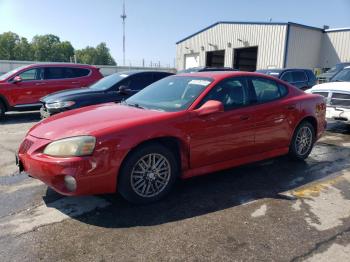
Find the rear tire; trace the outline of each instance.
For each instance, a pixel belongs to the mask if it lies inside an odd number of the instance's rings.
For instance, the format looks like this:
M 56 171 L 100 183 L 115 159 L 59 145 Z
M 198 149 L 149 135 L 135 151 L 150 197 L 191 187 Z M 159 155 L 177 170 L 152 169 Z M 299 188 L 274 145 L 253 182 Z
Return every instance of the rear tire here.
M 0 100 L 0 120 L 2 120 L 4 118 L 6 110 L 5 106 Z
M 162 199 L 171 189 L 176 179 L 178 172 L 178 164 L 174 155 L 171 151 L 162 145 L 157 143 L 153 143 L 151 144 L 147 144 L 136 149 L 127 157 L 122 166 L 118 179 L 118 191 L 127 201 L 138 204 L 150 203 Z
M 312 124 L 306 121 L 304 121 L 297 127 L 295 131 L 290 145 L 289 156 L 294 159 L 297 160 L 303 160 L 307 158 L 311 152 L 315 141 L 315 130 Z

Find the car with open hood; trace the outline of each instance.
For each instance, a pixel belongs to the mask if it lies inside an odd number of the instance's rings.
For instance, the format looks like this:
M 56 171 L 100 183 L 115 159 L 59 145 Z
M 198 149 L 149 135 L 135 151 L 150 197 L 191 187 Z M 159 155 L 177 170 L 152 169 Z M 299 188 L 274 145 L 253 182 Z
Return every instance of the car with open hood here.
M 31 176 L 44 182 L 58 192 L 65 195 L 87 195 L 119 192 L 124 198 L 134 203 L 147 203 L 161 199 L 169 192 L 178 178 L 188 178 L 282 155 L 288 154 L 295 159 L 302 160 L 309 155 L 315 142 L 322 134 L 325 128 L 325 104 L 322 95 L 308 94 L 278 79 L 261 74 L 244 72 L 203 72 L 198 73 L 169 76 L 154 83 L 119 104 L 111 103 L 89 106 L 55 115 L 40 122 L 30 129 L 19 148 L 17 159 L 20 170 L 24 170 Z
M 330 82 L 317 85 L 310 89 L 305 92 L 309 93 L 316 94 L 323 96 L 326 102 L 327 108 L 326 113 L 326 117 L 330 119 L 350 124 L 350 67 L 346 67 L 332 78 Z

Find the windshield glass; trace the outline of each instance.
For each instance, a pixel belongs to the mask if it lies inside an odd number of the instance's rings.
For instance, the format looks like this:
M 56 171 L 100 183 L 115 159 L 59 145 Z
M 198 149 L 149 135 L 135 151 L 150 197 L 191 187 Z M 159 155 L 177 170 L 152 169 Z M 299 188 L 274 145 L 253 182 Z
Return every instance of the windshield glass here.
M 122 80 L 129 76 L 130 75 L 123 73 L 119 73 L 121 74 L 113 74 L 109 76 L 105 77 L 98 81 L 94 84 L 89 87 L 89 88 L 99 90 L 105 90 L 110 88 Z
M 163 79 L 152 84 L 125 101 L 127 104 L 149 109 L 171 112 L 181 111 L 187 109 L 194 101 L 213 80 L 212 78 L 181 76 L 171 76 Z
M 345 69 L 341 71 L 332 78 L 331 81 L 334 82 L 338 81 L 345 82 L 350 82 L 350 68 L 346 69 Z
M 327 71 L 325 72 L 328 73 L 335 73 L 341 70 L 340 66 L 337 66 L 337 65 L 333 67 Z
M 28 66 L 22 66 L 20 67 L 19 67 L 8 72 L 0 76 L 0 80 L 4 80 L 6 79 L 13 74 L 17 73 L 17 72 L 26 67 Z

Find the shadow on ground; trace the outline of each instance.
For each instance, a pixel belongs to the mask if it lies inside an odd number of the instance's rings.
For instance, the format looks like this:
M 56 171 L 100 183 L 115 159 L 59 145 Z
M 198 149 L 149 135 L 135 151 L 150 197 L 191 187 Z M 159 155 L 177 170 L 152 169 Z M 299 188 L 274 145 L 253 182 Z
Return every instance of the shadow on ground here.
M 31 111 L 29 112 L 12 112 L 6 113 L 4 117 L 0 122 L 0 124 L 6 125 L 13 124 L 29 123 L 41 120 L 39 111 Z
M 294 189 L 310 182 L 334 176 L 338 172 L 350 167 L 350 162 L 346 160 L 350 155 L 350 149 L 319 142 L 316 148 L 317 153 L 309 157 L 307 161 L 295 162 L 286 157 L 282 157 L 263 162 L 232 169 L 178 182 L 174 189 L 167 198 L 159 202 L 142 206 L 131 205 L 120 197 L 115 195 L 100 196 L 112 204 L 106 208 L 75 218 L 84 223 L 107 228 L 121 228 L 156 225 L 190 218 L 230 208 L 258 199 L 266 198 L 283 199 L 287 201 L 294 201 L 294 198 L 284 195 L 283 192 Z M 336 158 L 339 153 L 339 159 L 316 157 L 323 154 L 327 156 L 331 154 Z M 45 202 L 50 206 L 49 200 L 44 197 Z M 48 190 L 48 195 L 52 196 L 51 190 Z

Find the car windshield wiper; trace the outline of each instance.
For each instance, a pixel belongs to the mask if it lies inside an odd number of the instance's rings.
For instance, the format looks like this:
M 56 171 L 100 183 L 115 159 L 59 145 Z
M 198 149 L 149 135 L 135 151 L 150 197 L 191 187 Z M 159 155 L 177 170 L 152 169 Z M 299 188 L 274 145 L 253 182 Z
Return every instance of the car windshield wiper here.
M 134 103 L 135 104 L 128 103 L 124 100 L 120 102 L 122 103 L 120 104 L 124 104 L 131 107 L 135 107 L 141 109 L 146 109 L 146 108 L 139 105 L 140 104 Z

